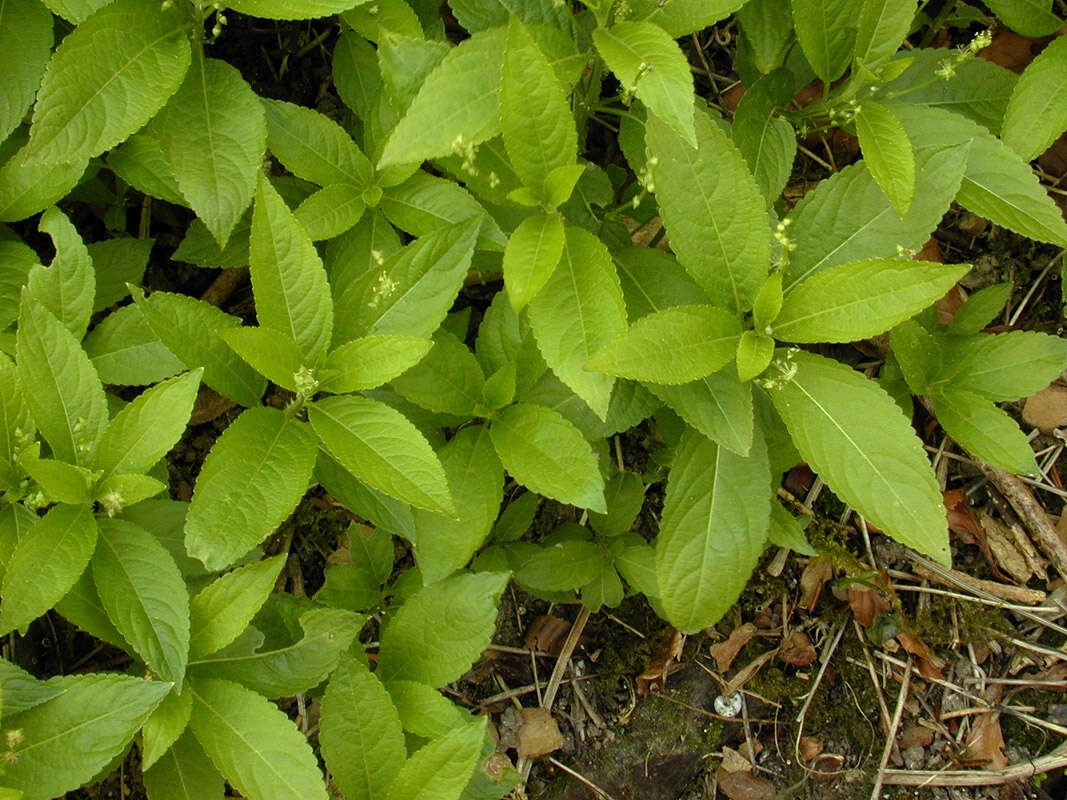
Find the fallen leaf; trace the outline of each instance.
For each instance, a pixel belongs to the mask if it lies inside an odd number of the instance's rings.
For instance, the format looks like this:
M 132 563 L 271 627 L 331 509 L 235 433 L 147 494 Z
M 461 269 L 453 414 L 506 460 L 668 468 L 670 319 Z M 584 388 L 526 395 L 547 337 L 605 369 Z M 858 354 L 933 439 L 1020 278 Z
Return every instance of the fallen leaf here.
M 891 608 L 895 593 L 887 573 L 883 570 L 870 577 L 866 583 L 853 582 L 849 585 L 848 594 L 848 602 L 854 616 L 858 623 L 864 627 L 871 627 L 876 617 Z
M 1057 383 L 1053 384 L 1026 399 L 1022 411 L 1022 415 L 1024 422 L 1045 432 L 1058 428 L 1067 426 L 1067 387 Z
M 520 758 L 535 758 L 545 755 L 562 747 L 563 739 L 557 723 L 548 709 L 538 707 L 522 709 L 523 723 L 517 732 L 517 751 Z
M 206 386 L 201 386 L 189 422 L 189 427 L 207 423 L 214 420 L 236 405 L 232 400 L 223 396 Z
M 732 631 L 726 641 L 718 643 L 709 647 L 709 653 L 715 659 L 719 673 L 724 673 L 728 671 L 735 658 L 740 651 L 758 632 L 758 628 L 753 623 L 745 623 Z
M 761 668 L 777 654 L 777 649 L 773 649 L 757 657 L 740 669 L 725 685 L 722 691 L 723 695 L 731 695 L 743 688 L 751 678 L 755 676 Z
M 931 729 L 916 723 L 911 723 L 904 726 L 898 736 L 898 743 L 902 750 L 915 745 L 926 747 L 932 743 L 934 737 L 934 733 Z
M 988 712 L 980 715 L 973 723 L 971 732 L 964 746 L 960 759 L 963 764 L 970 766 L 982 766 L 992 769 L 1001 769 L 1010 763 L 1003 753 L 1005 744 L 999 722 L 1000 712 Z
M 1033 575 L 1035 571 L 1032 558 L 1041 558 L 1034 552 L 1029 560 L 1014 542 L 1010 529 L 987 515 L 983 515 L 981 521 L 985 531 L 987 544 L 997 566 L 1021 584 L 1026 584 Z
M 809 637 L 801 631 L 792 630 L 778 651 L 778 658 L 788 664 L 800 667 L 808 666 L 816 660 L 817 653 Z
M 833 577 L 833 566 L 828 558 L 820 556 L 809 560 L 802 573 L 800 580 L 800 585 L 802 592 L 801 597 L 798 603 L 799 607 L 810 612 L 814 610 L 826 582 Z
M 669 667 L 672 662 L 680 659 L 683 652 L 686 636 L 673 628 L 669 628 L 662 638 L 645 669 L 635 680 L 637 695 L 645 695 L 664 687 Z
M 932 678 L 943 679 L 940 662 L 918 638 L 909 633 L 901 632 L 895 637 L 905 651 L 914 657 L 918 669 L 921 676 L 928 679 Z
M 571 623 L 567 621 L 551 615 L 544 615 L 536 618 L 528 629 L 524 638 L 524 646 L 528 649 L 544 652 L 554 655 L 559 655 L 563 644 L 571 628 Z
M 767 800 L 775 795 L 776 789 L 774 784 L 767 779 L 756 776 L 749 771 L 729 772 L 720 767 L 716 773 L 716 780 L 718 788 L 723 794 L 731 800 Z
M 799 753 L 802 760 L 806 762 L 815 759 L 823 752 L 824 744 L 821 738 L 810 736 L 801 736 L 799 743 Z
M 728 747 L 722 747 L 723 759 L 721 764 L 721 768 L 726 771 L 731 773 L 740 771 L 747 772 L 751 771 L 752 765 L 749 759 L 736 750 Z
M 976 516 L 965 491 L 960 489 L 943 492 L 943 503 L 946 507 L 950 532 L 956 535 L 964 544 L 975 545 L 985 552 L 984 531 Z
M 1006 28 L 1002 28 L 994 36 L 990 45 L 978 52 L 978 56 L 1015 72 L 1021 72 L 1034 58 L 1031 48 L 1034 40 L 1022 36 Z

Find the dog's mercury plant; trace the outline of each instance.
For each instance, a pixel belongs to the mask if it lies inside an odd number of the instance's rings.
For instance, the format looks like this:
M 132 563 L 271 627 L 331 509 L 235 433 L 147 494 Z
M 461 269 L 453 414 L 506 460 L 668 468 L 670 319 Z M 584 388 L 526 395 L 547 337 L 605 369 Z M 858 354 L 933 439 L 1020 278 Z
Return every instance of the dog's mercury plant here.
M 888 535 L 942 563 L 951 561 L 944 506 L 927 457 L 899 401 L 925 396 L 946 431 L 979 458 L 1020 474 L 1038 469 L 1024 435 L 996 403 L 1038 391 L 1067 367 L 1067 343 L 1039 332 L 983 333 L 1012 291 L 1005 285 L 976 293 L 946 327 L 925 311 L 970 269 L 913 259 L 953 202 L 1017 234 L 1067 248 L 1067 224 L 1028 164 L 1067 128 L 1067 36 L 1056 39 L 1018 76 L 973 55 L 989 41 L 981 31 L 959 50 L 899 49 L 911 30 L 929 24 L 911 0 L 597 0 L 449 0 L 447 32 L 438 0 L 232 0 L 1 0 L 0 10 L 0 214 L 0 236 L 0 634 L 21 631 L 50 610 L 134 659 L 127 672 L 36 677 L 0 660 L 0 796 L 45 800 L 107 775 L 135 742 L 151 800 L 223 798 L 225 782 L 248 798 L 328 798 L 327 781 L 348 800 L 500 798 L 520 780 L 515 770 L 485 770 L 494 748 L 485 726 L 436 691 L 461 677 L 491 641 L 498 599 L 510 579 L 546 598 L 609 608 L 636 591 L 683 633 L 713 625 L 736 600 L 768 543 L 812 553 L 799 524 L 774 497 L 783 470 L 805 460 L 841 499 Z M 256 325 L 196 298 L 140 286 L 152 240 L 124 238 L 86 244 L 68 216 L 79 197 L 115 196 L 117 185 L 196 215 L 173 258 L 207 268 L 250 267 Z M 307 107 L 259 97 L 234 66 L 207 54 L 239 14 L 283 21 L 340 15 L 332 82 L 346 109 L 343 123 Z M 317 484 L 375 528 L 350 531 L 352 563 L 332 566 L 312 599 L 273 591 L 287 556 L 258 549 Z M 681 39 L 737 13 L 744 98 L 729 121 L 698 99 Z M 202 383 L 242 407 L 208 453 L 188 503 L 168 499 L 164 457 L 183 435 Z M 608 440 L 648 420 L 665 444 L 656 463 L 669 466 L 659 531 L 651 541 L 630 530 L 652 479 L 617 467 Z M 793 208 L 783 202 L 800 134 L 833 125 L 857 135 L 862 158 L 814 185 Z M 811 347 L 889 333 L 893 351 L 880 376 L 867 376 Z M 1063 24 L 1045 3 L 986 2 L 1002 23 L 1028 36 L 1046 36 Z M 321 696 L 320 765 L 309 739 L 272 700 L 309 692 Z M 577 507 L 590 525 L 564 524 L 536 543 L 524 539 L 542 498 Z M 616 129 L 625 165 L 585 160 L 592 129 Z M 500 287 L 481 315 L 452 310 L 467 281 Z M 662 218 L 671 249 L 633 246 L 627 226 Z M 396 574 L 393 535 L 405 539 L 418 567 Z M 40 241 L 50 236 L 56 254 L 46 267 L 23 238 Z M 790 101 L 814 79 L 824 94 L 799 110 Z M 372 662 L 360 642 L 371 619 L 380 645 Z M 128 404 L 104 387 L 147 387 Z M 526 488 L 502 509 L 506 477 Z

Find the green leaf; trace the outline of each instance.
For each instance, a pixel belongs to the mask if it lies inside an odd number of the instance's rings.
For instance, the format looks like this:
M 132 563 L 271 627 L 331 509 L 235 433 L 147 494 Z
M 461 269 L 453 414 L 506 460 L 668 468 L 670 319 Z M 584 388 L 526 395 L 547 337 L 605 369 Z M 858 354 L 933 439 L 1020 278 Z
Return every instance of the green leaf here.
M 899 254 L 899 248 L 918 249 L 925 243 L 940 221 L 955 196 L 967 162 L 966 148 L 946 148 L 917 154 L 917 184 L 914 198 L 906 216 L 901 218 L 862 162 L 849 166 L 822 182 L 799 202 L 792 213 L 794 223 L 791 234 L 796 247 L 784 272 L 784 289 L 788 294 L 798 282 L 820 270 L 839 264 L 870 258 L 887 258 Z
M 749 53 L 754 66 L 761 74 L 768 74 L 783 65 L 795 38 L 790 10 L 790 0 L 748 0 L 738 12 L 737 17 L 741 35 L 738 41 L 739 54 Z
M 686 58 L 673 38 L 659 26 L 650 22 L 620 22 L 608 28 L 598 28 L 593 33 L 593 39 L 599 52 L 608 66 L 615 74 L 625 92 L 632 92 L 646 105 L 651 112 L 665 123 L 690 147 L 697 148 L 697 138 L 694 125 L 693 82 Z
M 392 388 L 404 398 L 432 411 L 468 417 L 473 416 L 481 409 L 482 390 L 485 382 L 484 374 L 475 356 L 462 341 L 443 330 L 438 330 L 432 348 L 422 360 L 392 381 Z
M 298 344 L 307 362 L 312 363 L 325 351 L 330 342 L 333 323 L 333 304 L 324 268 L 311 240 L 304 229 L 295 221 L 281 197 L 267 179 L 260 175 L 253 214 L 250 247 L 250 272 L 256 303 L 257 318 L 261 326 L 275 329 L 285 334 Z
M 169 485 L 149 475 L 137 473 L 119 473 L 102 480 L 95 486 L 93 497 L 108 513 L 117 513 L 127 506 L 136 504 L 167 491 Z
M 1041 474 L 1030 443 L 1015 421 L 980 395 L 963 390 L 947 389 L 933 397 L 935 416 L 946 432 L 975 456 L 1001 469 L 1018 474 L 1035 476 Z
M 307 800 L 327 800 L 327 795 L 316 759 L 305 737 L 280 709 L 256 692 L 226 680 L 203 679 L 189 682 L 194 703 L 190 726 L 198 742 L 221 773 L 243 795 L 264 800 L 290 800 L 297 797 Z
M 247 266 L 249 259 L 249 240 L 251 224 L 251 209 L 247 209 L 232 232 L 227 247 L 222 249 L 202 221 L 196 218 L 192 221 L 180 245 L 173 255 L 173 260 L 186 262 L 202 267 L 227 269 Z
M 8 0 L 0 10 L 0 73 L 6 77 L 0 89 L 0 143 L 4 140 L 22 121 L 33 100 L 52 49 L 53 39 L 53 21 L 48 9 L 36 0 Z
M 401 413 L 378 401 L 363 397 L 345 396 L 324 398 L 309 406 L 309 421 L 331 454 L 347 470 L 371 486 L 391 496 L 420 508 L 452 516 L 455 510 L 444 471 L 437 456 L 421 433 Z
M 772 324 L 780 314 L 784 300 L 782 284 L 783 280 L 781 272 L 774 272 L 768 277 L 756 298 L 753 309 L 753 327 L 757 330 L 761 330 Z
M 227 7 L 244 14 L 267 19 L 284 20 L 311 19 L 331 16 L 360 5 L 368 0 L 233 0 L 227 2 Z
M 107 157 L 107 166 L 121 179 L 142 193 L 179 206 L 185 206 L 186 202 L 170 169 L 170 165 L 159 140 L 147 127 L 127 138 L 120 146 L 111 151 Z
M 0 241 L 0 323 L 5 329 L 17 320 L 20 297 L 20 288 L 26 283 L 28 274 L 33 267 L 39 264 L 39 258 L 33 250 L 20 241 Z
M 456 680 L 469 669 L 489 644 L 495 627 L 497 613 L 496 604 L 509 579 L 508 573 L 483 572 L 458 574 L 420 589 L 403 604 L 382 633 L 377 676 L 386 683 L 399 680 L 417 681 L 438 688 Z
M 584 229 L 569 226 L 560 262 L 540 292 L 529 304 L 529 319 L 540 350 L 548 366 L 566 384 L 603 420 L 606 415 L 615 378 L 585 368 L 591 357 L 626 331 L 626 311 L 621 286 L 608 250 L 601 240 Z
M 1043 153 L 1067 127 L 1067 38 L 1060 37 L 1055 39 L 1027 66 L 1016 85 L 1006 110 L 1001 135 L 1001 140 L 1027 161 Z
M 38 485 L 50 501 L 73 504 L 89 503 L 93 497 L 89 489 L 95 482 L 95 475 L 89 470 L 52 459 L 40 459 L 38 455 L 40 442 L 34 442 L 30 447 L 22 451 L 18 463 Z
M 748 455 L 751 447 L 753 432 L 753 413 L 751 385 L 740 381 L 735 369 L 728 367 L 694 382 L 673 386 L 652 384 L 649 388 L 687 423 L 696 430 L 713 441 L 740 456 Z
M 343 656 L 323 695 L 319 737 L 325 761 L 335 783 L 347 800 L 374 800 L 394 779 L 407 757 L 400 717 L 387 691 L 380 681 L 367 667 L 350 657 Z
M 514 576 L 518 583 L 536 592 L 570 592 L 595 580 L 607 558 L 604 549 L 597 544 L 588 540 L 566 539 L 538 549 L 537 553 L 524 563 Z M 588 531 L 579 527 L 580 534 L 588 537 Z
M 567 96 L 552 67 L 519 17 L 511 16 L 507 29 L 507 37 L 500 80 L 500 110 L 503 139 L 511 164 L 526 186 L 541 193 L 549 175 L 556 168 L 574 163 L 577 149 L 577 135 Z
M 96 288 L 92 308 L 93 313 L 103 311 L 128 297 L 130 293 L 127 284 L 140 285 L 156 240 L 149 238 L 142 239 L 129 237 L 111 239 L 90 243 L 87 247 L 95 274 Z
M 427 339 L 407 336 L 367 336 L 352 340 L 330 352 L 323 366 L 323 374 L 327 375 L 320 384 L 320 389 L 337 394 L 348 393 L 375 388 L 395 378 L 419 363 L 431 350 L 433 343 Z
M 262 102 L 266 112 L 268 145 L 271 152 L 292 174 L 323 187 L 345 182 L 365 189 L 373 179 L 373 167 L 350 136 L 340 125 L 321 113 L 288 102 L 264 99 Z
M 775 343 L 771 337 L 765 334 L 749 330 L 741 335 L 736 352 L 736 361 L 739 380 L 743 382 L 749 381 L 761 374 L 769 365 L 773 357 Z
M 278 575 L 286 560 L 285 553 L 241 567 L 214 580 L 193 597 L 190 602 L 191 631 L 190 646 L 190 658 L 194 660 L 214 653 L 233 642 L 246 628 L 274 588 Z
M 503 495 L 504 472 L 491 440 L 489 429 L 483 426 L 473 426 L 462 429 L 438 454 L 449 482 L 450 492 L 455 499 L 458 518 L 454 520 L 418 509 L 414 514 L 415 534 L 413 542 L 417 563 L 426 585 L 446 577 L 466 565 L 488 537 L 499 511 Z
M 847 69 L 851 61 L 856 32 L 855 3 L 850 0 L 792 0 L 793 20 L 798 42 L 816 75 L 827 85 L 841 76 Z
M 402 114 L 411 103 L 428 74 L 452 50 L 449 42 L 432 40 L 387 30 L 378 40 L 377 58 L 384 89 L 397 113 Z
M 709 295 L 712 301 L 735 311 L 748 310 L 766 276 L 770 259 L 770 241 L 765 201 L 743 158 L 729 139 L 709 117 L 699 113 L 695 119 L 699 148 L 692 148 L 653 116 L 646 125 L 646 140 L 649 151 L 660 161 L 652 170 L 656 196 L 678 260 Z
M 395 499 L 361 481 L 342 465 L 321 445 L 314 474 L 316 479 L 330 495 L 334 497 L 343 505 L 381 529 L 410 539 L 414 537 L 413 509 L 410 505 Z
M 459 151 L 492 138 L 500 132 L 500 107 L 501 73 L 505 50 L 503 29 L 495 29 L 474 34 L 454 48 L 429 75 L 404 115 L 390 135 L 378 164 L 379 168 L 395 164 L 414 163 Z
M 615 608 L 623 601 L 625 590 L 613 562 L 602 559 L 599 571 L 594 579 L 581 587 L 581 599 L 584 606 L 593 613 L 600 611 L 603 607 Z
M 508 362 L 487 378 L 482 390 L 482 396 L 485 406 L 491 411 L 496 411 L 513 402 L 516 392 L 516 365 Z
M 947 56 L 943 48 L 909 49 L 885 66 L 896 72 L 903 65 L 904 71 L 877 89 L 872 98 L 887 103 L 924 106 L 955 112 L 975 121 L 995 133 L 999 131 L 1006 106 L 1018 80 L 1016 73 L 983 58 L 968 59 L 956 67 L 956 74 L 950 81 L 930 79 Z
M 217 439 L 205 460 L 197 481 L 185 524 L 185 541 L 189 554 L 201 560 L 210 569 L 221 569 L 233 563 L 277 528 L 294 509 L 306 491 L 316 456 L 317 442 L 307 425 L 272 408 L 258 407 L 243 412 Z
M 389 787 L 385 800 L 459 800 L 479 762 L 486 735 L 486 720 L 482 719 L 451 731 L 441 738 L 433 740 L 412 754 L 404 764 Z
M 505 285 L 512 308 L 518 313 L 537 295 L 551 276 L 560 260 L 565 242 L 565 231 L 562 216 L 551 213 L 534 215 L 523 220 L 511 235 L 504 253 L 503 270 Z
M 115 310 L 93 328 L 83 342 L 84 348 L 101 380 L 106 384 L 127 385 L 147 385 L 167 378 L 182 370 L 184 365 L 162 342 L 149 325 L 139 305 L 132 304 Z
M 217 330 L 217 335 L 250 366 L 275 384 L 291 391 L 297 391 L 297 375 L 305 365 L 304 357 L 296 343 L 286 334 L 273 329 L 257 326 L 242 326 Z
M 28 149 L 23 157 L 30 163 L 70 163 L 90 158 L 110 149 L 144 125 L 180 86 L 190 63 L 190 46 L 185 34 L 188 23 L 178 6 L 162 10 L 156 0 L 118 0 L 101 8 L 62 41 L 52 57 L 38 93 Z
M 195 370 L 152 387 L 140 395 L 117 414 L 102 435 L 93 458 L 93 468 L 102 470 L 104 479 L 116 473 L 146 472 L 174 446 L 186 428 L 200 384 L 201 370 Z
M 892 56 L 907 36 L 916 12 L 916 4 L 911 0 L 863 0 L 862 7 L 859 12 L 857 30 L 853 53 L 855 58 L 869 67 Z
M 677 448 L 669 478 L 659 535 L 656 542 L 656 568 L 659 597 L 668 620 L 684 633 L 695 632 L 717 622 L 736 601 L 763 551 L 770 519 L 770 470 L 763 438 L 755 436 L 749 456 L 740 457 L 692 431 L 684 434 Z
M 379 203 L 382 213 L 398 228 L 416 237 L 477 217 L 482 225 L 478 241 L 479 249 L 504 250 L 506 239 L 495 221 L 490 218 L 483 207 L 467 190 L 454 181 L 436 177 L 420 169 L 406 180 L 385 190 Z
M 902 106 L 896 109 L 917 148 L 953 146 L 970 141 L 966 171 L 956 199 L 959 204 L 999 225 L 1036 240 L 1067 247 L 1067 224 L 1060 210 L 1048 195 L 1028 164 L 1006 145 L 979 125 L 958 115 L 936 109 Z
M 31 511 L 19 503 L 13 503 L 0 510 L 0 581 L 7 568 L 16 545 L 25 538 L 29 531 L 40 519 L 35 512 Z
M 201 48 L 194 48 L 191 67 L 180 87 L 152 123 L 182 195 L 211 232 L 221 248 L 225 248 L 232 232 L 251 202 L 267 139 L 267 128 L 263 108 L 257 96 L 235 67 L 221 60 L 204 58 Z
M 220 310 L 215 306 L 192 297 L 160 291 L 156 291 L 146 298 L 134 296 L 148 324 L 167 350 L 174 354 L 189 369 L 204 367 L 203 380 L 208 386 L 243 406 L 257 406 L 266 386 L 266 380 L 245 363 L 216 333 L 220 329 L 240 327 L 241 320 Z
M 133 648 L 127 643 L 108 617 L 100 601 L 90 570 L 86 570 L 55 606 L 55 610 L 77 627 L 87 632 L 94 637 L 131 653 Z
M 495 417 L 490 426 L 492 441 L 505 468 L 517 481 L 534 491 L 562 502 L 606 514 L 603 485 L 593 452 L 578 430 L 557 412 L 538 405 L 518 403 L 506 408 Z
M 38 680 L 30 674 L 9 661 L 0 659 L 0 689 L 2 689 L 3 703 L 2 710 L 5 717 L 33 708 L 63 693 L 62 689 Z
M 0 486 L 12 487 L 18 483 L 22 477 L 14 466 L 19 454 L 25 446 L 27 438 L 32 436 L 35 428 L 15 364 L 5 355 L 0 357 Z M 0 551 L 5 550 L 0 541 Z M 11 507 L 23 508 L 20 504 Z M 4 558 L 0 555 L 0 564 Z
M 861 105 L 855 119 L 855 124 L 863 157 L 872 176 L 886 194 L 901 218 L 906 215 L 915 192 L 915 157 L 908 134 L 890 106 L 867 100 Z
M 620 471 L 607 482 L 605 489 L 608 513 L 603 515 L 594 512 L 589 515 L 590 526 L 603 536 L 615 536 L 630 530 L 644 503 L 646 487 L 640 476 L 636 472 Z
M 156 708 L 146 721 L 142 729 L 141 748 L 142 770 L 149 770 L 182 735 L 187 728 L 192 708 L 192 693 L 172 690 Z
M 332 61 L 332 74 L 335 87 L 344 104 L 354 111 L 357 117 L 364 120 L 370 119 L 376 108 L 382 85 L 375 48 L 361 36 L 351 31 L 344 31 L 338 38 L 334 49 Z
M 1027 37 L 1042 37 L 1051 35 L 1065 23 L 1052 12 L 1052 0 L 990 0 L 986 5 L 994 12 L 1001 21 L 1017 33 Z
M 183 578 L 172 558 L 151 534 L 133 523 L 118 519 L 101 519 L 99 530 L 99 539 L 91 564 L 93 577 L 102 605 L 118 630 L 155 674 L 175 684 L 179 691 L 183 682 L 189 647 L 189 601 Z
M 50 236 L 56 249 L 56 255 L 48 269 L 38 264 L 31 269 L 27 277 L 27 300 L 45 307 L 79 340 L 84 334 L 92 312 L 95 283 L 93 263 L 86 247 L 76 229 L 62 212 L 53 207 L 47 210 L 41 218 L 38 228 Z
M 654 313 L 640 319 L 623 335 L 598 352 L 587 364 L 587 368 L 626 378 L 660 384 L 680 384 L 696 380 L 717 371 L 734 358 L 742 327 L 734 313 L 714 306 L 700 305 L 675 307 Z
M 108 0 L 48 0 L 43 4 L 55 14 L 72 23 L 79 24 L 87 18 L 95 11 L 107 4 Z
M 943 265 L 938 263 L 889 258 L 867 260 L 841 264 L 817 273 L 800 282 L 786 295 L 782 309 L 773 324 L 774 336 L 782 341 L 803 342 L 847 342 L 860 340 L 884 332 L 935 302 L 969 271 L 970 265 Z
M 0 221 L 12 222 L 24 219 L 37 213 L 61 199 L 80 181 L 86 170 L 88 158 L 70 163 L 52 164 L 27 164 L 24 158 L 28 147 L 24 130 L 20 128 L 0 147 L 0 159 L 4 162 L 0 170 Z
M 1034 394 L 1043 389 L 1067 367 L 1067 340 L 1046 334 L 1029 331 L 1013 331 L 1007 333 L 966 337 L 954 337 L 943 346 L 941 369 L 932 378 L 927 390 L 930 394 L 942 393 L 949 387 L 959 388 L 993 401 L 1013 400 Z
M 374 5 L 370 5 L 365 8 L 359 7 L 347 11 L 341 16 L 356 31 L 372 41 L 377 42 L 390 33 L 411 36 L 423 36 L 423 30 L 418 16 L 406 0 L 383 0 Z
M 18 760 L 5 766 L 4 783 L 22 790 L 24 800 L 49 800 L 88 783 L 120 753 L 171 688 L 170 684 L 117 674 L 58 676 L 47 683 L 63 692 L 47 702 L 22 713 L 5 718 L 5 727 L 22 729 L 25 743 L 18 747 Z
M 793 93 L 793 77 L 786 69 L 780 69 L 759 79 L 747 89 L 736 110 L 731 130 L 733 141 L 744 158 L 768 204 L 772 204 L 779 198 L 790 176 L 796 152 L 796 133 L 789 122 L 775 116 L 776 109 L 787 105 Z
M 959 335 L 977 334 L 994 321 L 1010 298 L 1014 287 L 1010 281 L 983 288 L 971 295 L 957 311 L 947 329 L 948 332 Z
M 660 26 L 673 38 L 679 38 L 702 30 L 724 19 L 744 5 L 744 0 L 673 0 L 667 3 L 661 3 L 657 0 L 633 0 L 630 4 L 634 18 L 647 20 Z
M 338 609 L 316 608 L 302 614 L 298 620 L 304 636 L 291 644 L 249 652 L 239 647 L 221 651 L 190 664 L 190 674 L 198 681 L 203 676 L 232 680 L 267 697 L 287 697 L 310 690 L 322 682 L 337 665 L 340 655 L 352 644 L 366 620 L 365 616 Z
M 308 197 L 293 211 L 293 216 L 306 230 L 309 237 L 314 241 L 329 239 L 344 233 L 357 223 L 366 209 L 364 190 L 350 183 L 336 183 L 319 190 Z
M 369 270 L 348 286 L 338 300 L 337 306 L 349 312 L 338 316 L 335 341 L 342 342 L 370 334 L 391 334 L 429 338 L 445 318 L 461 287 L 469 266 L 480 224 L 477 219 L 470 219 L 418 238 L 386 259 L 379 269 Z
M 78 465 L 88 465 L 91 454 L 107 423 L 107 407 L 101 383 L 88 357 L 72 334 L 47 310 L 27 298 L 24 293 L 20 313 L 16 344 L 19 381 L 26 387 L 34 387 L 25 395 L 38 429 L 51 446 L 56 458 Z
M 895 539 L 945 564 L 949 563 L 947 524 L 941 495 L 928 460 L 910 424 L 894 401 L 876 384 L 848 367 L 815 354 L 800 352 L 792 355 L 796 371 L 792 378 L 782 377 L 770 391 L 772 401 L 801 455 L 838 496 Z
M 387 687 L 392 703 L 396 707 L 404 731 L 426 739 L 440 738 L 455 729 L 463 726 L 471 721 L 470 715 L 449 700 L 440 692 L 423 683 L 412 681 L 398 681 L 389 681 Z
M 804 533 L 805 527 L 810 523 L 812 518 L 808 517 L 803 519 L 796 517 L 779 502 L 772 502 L 770 525 L 768 536 L 768 542 L 778 547 L 788 548 L 801 555 L 816 556 L 817 552 L 809 543 Z
M 224 800 L 225 780 L 205 754 L 191 731 L 187 729 L 180 737 L 151 767 L 143 772 L 143 781 L 150 800 Z

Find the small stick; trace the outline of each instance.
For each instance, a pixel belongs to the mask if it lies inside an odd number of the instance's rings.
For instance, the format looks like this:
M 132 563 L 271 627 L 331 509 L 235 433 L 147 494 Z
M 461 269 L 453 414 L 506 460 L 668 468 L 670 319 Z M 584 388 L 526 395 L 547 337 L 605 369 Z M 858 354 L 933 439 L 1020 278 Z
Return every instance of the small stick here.
M 1059 536 L 1049 520 L 1045 511 L 1037 502 L 1022 480 L 998 468 L 979 462 L 977 465 L 981 472 L 995 484 L 1037 538 L 1037 543 L 1049 557 L 1061 575 L 1067 578 L 1067 546 Z
M 923 786 L 984 786 L 999 785 L 1027 779 L 1037 775 L 1067 766 L 1067 741 L 1046 755 L 1013 764 L 998 770 L 954 770 L 934 771 L 912 770 L 886 770 L 883 782 L 888 785 Z
M 550 756 L 547 760 L 552 764 L 580 782 L 596 794 L 602 800 L 616 800 L 612 796 L 576 771 Z
M 897 731 L 899 726 L 910 687 L 911 669 L 905 669 L 896 705 L 883 750 L 878 769 L 877 777 L 872 791 L 871 800 L 879 800 L 890 755 L 892 751 Z

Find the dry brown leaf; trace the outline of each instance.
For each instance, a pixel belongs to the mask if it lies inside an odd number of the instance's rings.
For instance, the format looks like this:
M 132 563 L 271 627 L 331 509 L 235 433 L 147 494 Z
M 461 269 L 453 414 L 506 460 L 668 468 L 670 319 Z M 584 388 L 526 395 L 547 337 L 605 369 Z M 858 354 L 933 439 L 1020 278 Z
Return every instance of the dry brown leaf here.
M 726 641 L 718 643 L 709 647 L 709 654 L 715 659 L 719 673 L 724 673 L 728 671 L 735 658 L 740 651 L 758 632 L 758 628 L 753 623 L 745 623 L 732 631 Z
M 928 679 L 932 678 L 943 679 L 943 674 L 941 670 L 941 661 L 916 637 L 910 633 L 900 632 L 895 637 L 905 651 L 915 658 L 917 668 L 921 676 Z
M 771 781 L 754 775 L 749 771 L 729 772 L 720 767 L 716 773 L 717 786 L 722 793 L 731 800 L 767 800 L 775 795 L 775 786 Z
M 562 747 L 563 739 L 557 723 L 548 709 L 538 707 L 522 709 L 523 723 L 517 732 L 517 751 L 520 758 L 535 758 L 545 755 Z
M 637 695 L 645 695 L 663 688 L 669 667 L 672 662 L 681 658 L 684 647 L 686 636 L 671 627 L 664 635 L 643 672 L 635 680 Z
M 736 750 L 728 747 L 722 747 L 723 759 L 721 764 L 721 768 L 726 771 L 731 773 L 741 771 L 746 772 L 751 771 L 752 765 L 749 759 Z
M 950 531 L 954 534 L 965 544 L 976 545 L 985 552 L 984 531 L 964 490 L 960 489 L 955 489 L 943 493 L 943 502 L 947 509 L 948 522 Z
M 814 759 L 823 753 L 824 744 L 821 738 L 810 736 L 801 736 L 799 743 L 799 753 L 802 760 L 806 762 Z
M 1006 28 L 1002 28 L 994 36 L 990 45 L 978 52 L 978 56 L 1015 72 L 1021 72 L 1034 58 L 1031 48 L 1034 40 L 1020 35 Z
M 930 728 L 914 723 L 910 723 L 904 726 L 898 736 L 898 743 L 901 749 L 906 749 L 917 744 L 923 747 L 929 746 L 933 741 L 934 733 Z
M 816 660 L 817 656 L 816 650 L 807 634 L 797 630 L 793 630 L 780 647 L 777 658 L 788 664 L 800 667 L 808 666 Z
M 810 560 L 804 569 L 800 579 L 802 594 L 798 603 L 799 607 L 810 612 L 814 610 L 817 604 L 825 583 L 833 577 L 833 566 L 828 558 L 820 556 Z
M 722 693 L 725 696 L 731 695 L 738 691 L 769 661 L 779 652 L 775 649 L 767 652 L 757 657 L 743 667 L 727 682 L 723 688 Z
M 571 628 L 571 623 L 555 616 L 543 615 L 535 619 L 528 629 L 524 638 L 524 646 L 528 649 L 536 650 L 554 655 L 559 655 L 563 644 Z
M 960 758 L 961 762 L 969 766 L 982 766 L 992 769 L 1001 769 L 1010 763 L 1003 753 L 1005 744 L 999 722 L 1000 712 L 988 712 L 980 715 L 974 722 Z
M 1047 432 L 1054 429 L 1067 426 L 1067 386 L 1055 383 L 1026 399 L 1022 411 L 1022 417 L 1027 424 Z
M 848 593 L 848 602 L 854 616 L 858 623 L 864 627 L 870 627 L 876 617 L 891 608 L 895 593 L 887 573 L 883 570 L 868 580 L 867 584 L 854 583 L 849 586 Z
M 236 405 L 232 400 L 223 396 L 206 386 L 201 386 L 189 422 L 190 426 L 200 425 L 214 420 Z

